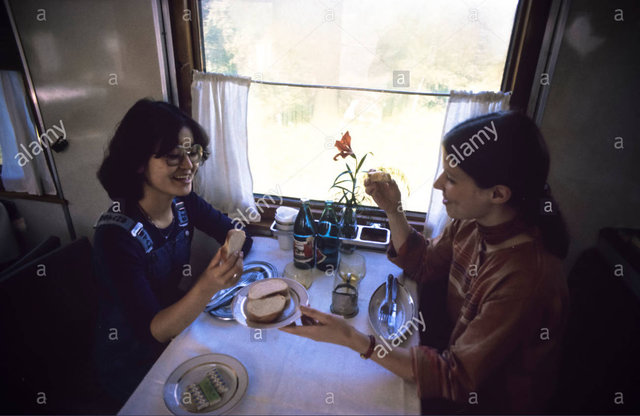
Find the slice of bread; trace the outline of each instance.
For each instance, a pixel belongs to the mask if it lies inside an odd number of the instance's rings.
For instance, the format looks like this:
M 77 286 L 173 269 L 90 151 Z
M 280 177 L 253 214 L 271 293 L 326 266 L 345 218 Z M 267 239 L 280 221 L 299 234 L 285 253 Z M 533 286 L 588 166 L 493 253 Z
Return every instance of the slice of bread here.
M 229 230 L 224 244 L 221 248 L 221 254 L 224 259 L 228 258 L 228 256 L 237 251 L 241 251 L 245 241 L 246 237 L 244 230 L 238 230 L 234 228 L 234 229 Z
M 261 323 L 268 323 L 274 321 L 282 312 L 285 308 L 288 300 L 282 295 L 269 296 L 261 299 L 247 300 L 245 313 L 251 321 Z
M 260 280 L 250 286 L 248 293 L 248 300 L 255 300 L 264 298 L 275 295 L 281 295 L 288 299 L 289 295 L 289 285 L 283 280 L 275 278 L 267 278 L 269 279 Z
M 381 171 L 374 170 L 370 170 L 368 173 L 368 178 L 370 182 L 390 182 L 393 180 L 392 179 L 389 173 Z

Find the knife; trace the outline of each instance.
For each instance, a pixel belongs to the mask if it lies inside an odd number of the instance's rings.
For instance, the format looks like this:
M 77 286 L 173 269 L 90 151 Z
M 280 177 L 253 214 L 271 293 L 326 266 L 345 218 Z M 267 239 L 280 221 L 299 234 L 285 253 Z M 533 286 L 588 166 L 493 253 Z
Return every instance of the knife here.
M 391 298 L 390 313 L 387 324 L 389 331 L 389 335 L 393 335 L 396 330 L 397 306 L 397 294 L 398 286 L 397 278 L 393 277 L 391 285 Z

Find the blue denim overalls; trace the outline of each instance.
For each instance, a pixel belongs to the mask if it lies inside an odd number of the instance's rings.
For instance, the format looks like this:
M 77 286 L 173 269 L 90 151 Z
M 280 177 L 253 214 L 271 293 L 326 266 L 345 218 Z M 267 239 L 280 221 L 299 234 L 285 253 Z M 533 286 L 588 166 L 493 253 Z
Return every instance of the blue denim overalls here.
M 125 316 L 122 300 L 118 294 L 112 279 L 103 272 L 108 269 L 104 266 L 102 233 L 99 228 L 114 225 L 125 229 L 142 247 L 145 253 L 146 267 L 146 276 L 150 287 L 162 309 L 178 301 L 185 294 L 178 289 L 185 265 L 189 264 L 192 235 L 184 202 L 177 198 L 173 202 L 174 220 L 165 234 L 159 229 L 165 240 L 164 244 L 154 247 L 154 242 L 142 224 L 121 213 L 113 211 L 113 207 L 102 215 L 95 226 L 96 230 L 94 240 L 94 267 L 100 289 L 99 323 L 96 333 L 96 359 L 97 369 L 104 387 L 116 398 L 123 400 L 130 395 L 165 347 L 153 339 L 141 339 L 135 332 Z M 114 334 L 113 328 L 117 328 L 117 340 Z

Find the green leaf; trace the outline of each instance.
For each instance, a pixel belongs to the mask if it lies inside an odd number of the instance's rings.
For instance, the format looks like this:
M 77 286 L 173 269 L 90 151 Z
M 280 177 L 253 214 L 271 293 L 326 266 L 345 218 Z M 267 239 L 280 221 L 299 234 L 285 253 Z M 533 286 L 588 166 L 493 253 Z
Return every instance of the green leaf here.
M 352 191 L 348 189 L 341 186 L 336 185 L 335 187 L 334 185 L 334 188 L 341 189 L 342 191 L 347 193 L 352 194 Z
M 342 172 L 336 177 L 336 180 L 343 175 L 349 173 L 349 170 L 346 170 Z
M 349 174 L 351 178 L 352 181 L 355 181 L 355 178 L 353 173 L 351 169 L 348 164 L 345 163 L 346 166 Z
M 357 166 L 356 171 L 356 175 L 360 170 L 361 168 L 363 163 L 368 155 L 368 153 L 364 155 Z
M 334 182 L 330 188 L 328 189 L 330 189 L 337 185 L 344 183 L 351 183 L 352 181 L 348 179 L 344 179 L 344 180 L 338 182 Z

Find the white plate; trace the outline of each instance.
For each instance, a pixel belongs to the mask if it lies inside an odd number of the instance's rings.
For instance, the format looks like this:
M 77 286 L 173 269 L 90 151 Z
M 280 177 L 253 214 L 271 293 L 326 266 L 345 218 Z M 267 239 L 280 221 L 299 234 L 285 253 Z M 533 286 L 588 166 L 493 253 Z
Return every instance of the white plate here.
M 248 374 L 245 367 L 236 358 L 223 354 L 206 354 L 191 359 L 183 363 L 174 370 L 166 381 L 164 388 L 164 400 L 168 409 L 175 415 L 191 415 L 195 414 L 220 415 L 232 409 L 242 398 L 247 390 L 248 382 Z M 222 400 L 214 405 L 199 411 L 185 399 L 183 399 L 183 394 L 189 385 L 200 382 L 205 377 L 207 372 L 215 368 L 230 390 L 220 395 Z
M 265 280 L 257 281 L 241 289 L 235 296 L 231 307 L 233 316 L 237 322 L 247 327 L 263 329 L 278 328 L 286 326 L 294 322 L 301 316 L 299 305 L 308 305 L 308 293 L 302 284 L 294 280 L 286 278 L 276 278 L 286 282 L 289 287 L 289 291 L 290 297 L 284 310 L 275 321 L 268 323 L 262 323 L 254 322 L 248 319 L 245 311 L 248 293 L 251 286 Z
M 396 301 L 397 305 L 397 314 L 396 327 L 399 329 L 394 333 L 389 335 L 387 325 L 378 320 L 378 314 L 381 305 L 385 297 L 385 283 L 378 287 L 373 294 L 370 300 L 368 309 L 369 321 L 376 334 L 388 341 L 390 341 L 406 333 L 407 326 L 404 325 L 416 315 L 416 307 L 413 299 L 405 286 L 398 282 L 398 288 Z M 398 330 L 401 328 L 406 328 L 402 331 Z

